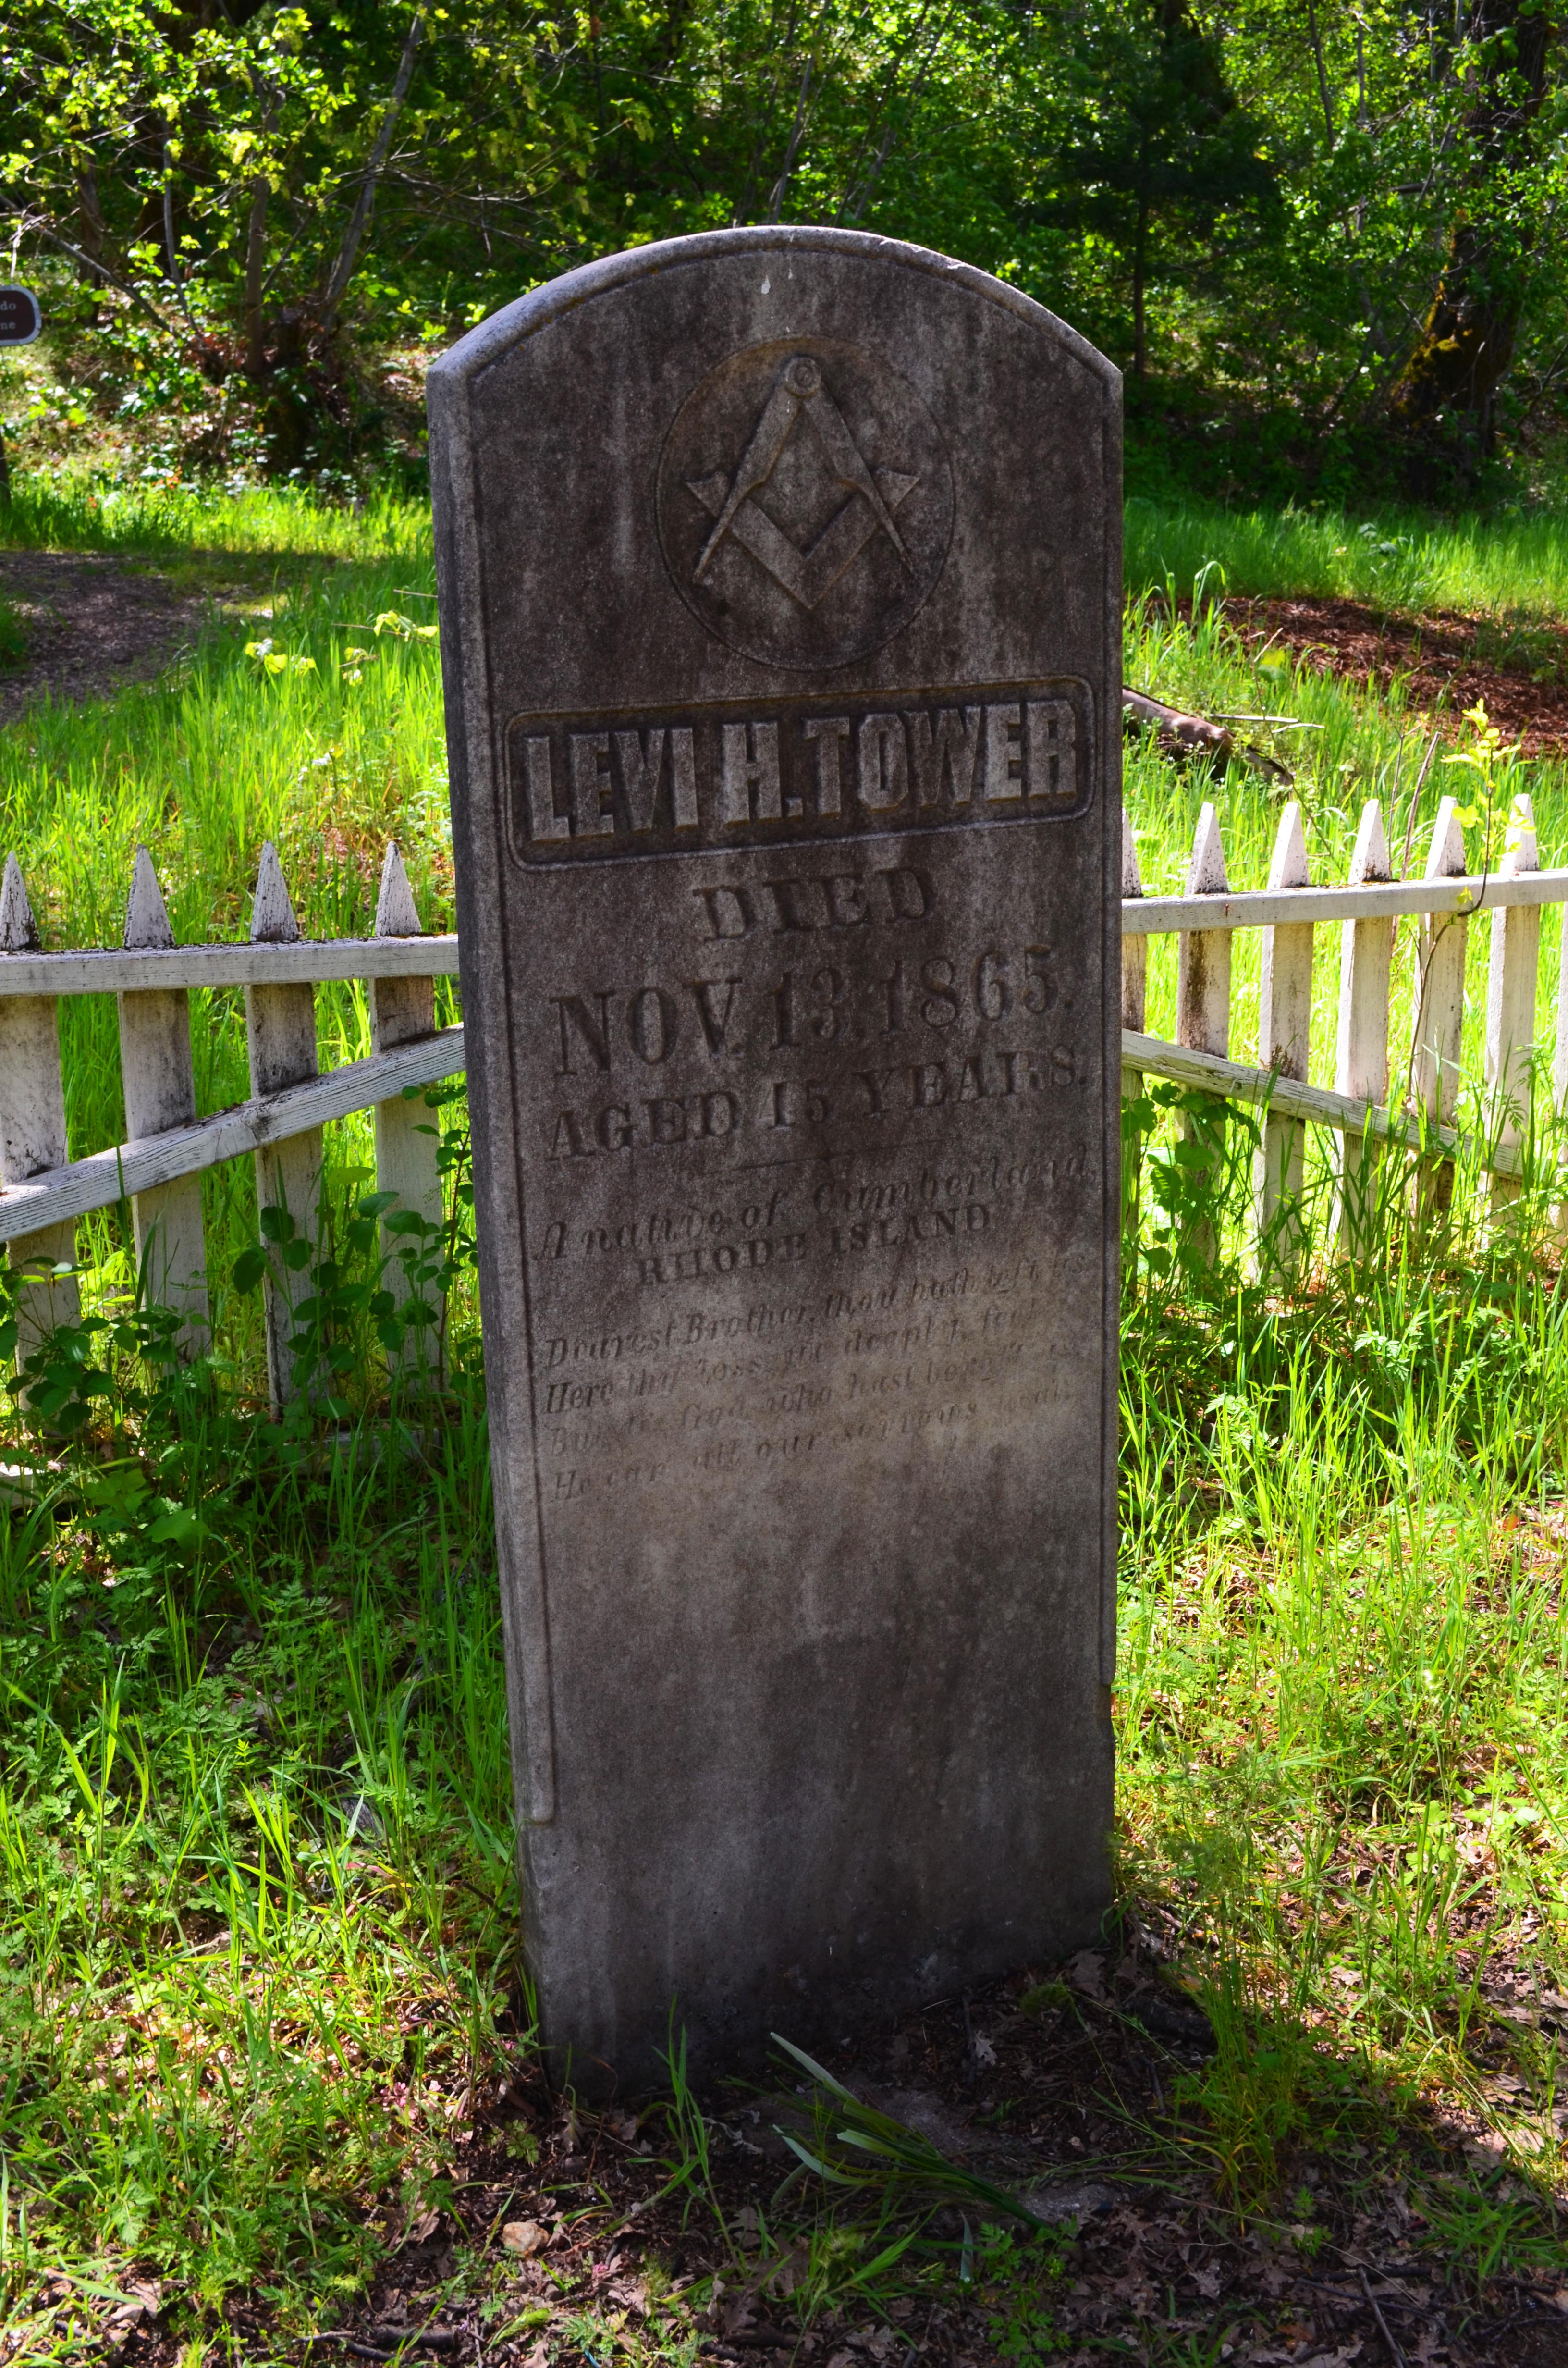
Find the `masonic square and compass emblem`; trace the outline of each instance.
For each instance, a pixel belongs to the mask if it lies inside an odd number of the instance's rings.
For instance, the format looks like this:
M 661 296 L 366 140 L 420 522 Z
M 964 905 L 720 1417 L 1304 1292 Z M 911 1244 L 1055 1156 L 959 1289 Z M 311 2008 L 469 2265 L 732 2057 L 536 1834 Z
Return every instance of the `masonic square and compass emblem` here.
M 805 338 L 756 346 L 733 357 L 700 383 L 676 415 L 662 454 L 658 488 L 659 527 L 665 556 L 677 591 L 707 628 L 732 648 L 765 662 L 801 668 L 847 663 L 879 647 L 915 613 L 936 584 L 947 553 L 954 517 L 951 474 L 940 430 L 914 388 L 878 358 L 846 344 Z

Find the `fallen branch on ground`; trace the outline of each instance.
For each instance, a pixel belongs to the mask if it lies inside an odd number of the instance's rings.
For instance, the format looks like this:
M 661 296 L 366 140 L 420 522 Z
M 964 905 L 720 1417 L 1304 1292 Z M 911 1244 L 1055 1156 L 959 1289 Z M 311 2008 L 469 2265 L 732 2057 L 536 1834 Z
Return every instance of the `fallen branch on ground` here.
M 1169 705 L 1142 693 L 1124 689 L 1122 694 L 1124 728 L 1139 731 L 1153 730 L 1167 753 L 1186 757 L 1202 753 L 1223 763 L 1237 752 L 1233 735 L 1226 727 Z
M 1183 762 L 1200 757 L 1220 767 L 1233 760 L 1271 780 L 1290 783 L 1290 773 L 1278 760 L 1240 744 L 1226 725 L 1173 707 L 1142 692 L 1122 689 L 1123 729 L 1135 733 L 1153 732 L 1161 751 Z

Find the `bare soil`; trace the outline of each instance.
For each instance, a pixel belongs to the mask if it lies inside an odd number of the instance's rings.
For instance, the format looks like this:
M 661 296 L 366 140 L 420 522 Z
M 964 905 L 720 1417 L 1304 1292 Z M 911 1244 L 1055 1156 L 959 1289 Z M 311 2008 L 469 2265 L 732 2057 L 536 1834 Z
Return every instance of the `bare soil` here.
M 131 682 L 150 680 L 165 671 L 194 641 L 210 610 L 207 596 L 180 591 L 159 575 L 132 568 L 114 557 L 96 553 L 0 552 L 0 597 L 21 611 L 28 642 L 21 663 L 0 669 L 0 723 L 9 722 L 39 700 L 76 700 L 108 696 Z
M 1251 650 L 1282 646 L 1316 671 L 1386 690 L 1399 679 L 1412 708 L 1454 737 L 1467 734 L 1462 714 L 1481 700 L 1508 741 L 1518 740 L 1526 757 L 1568 757 L 1568 628 L 1535 620 L 1512 624 L 1441 610 L 1417 619 L 1392 615 L 1348 599 L 1308 598 L 1229 598 L 1225 615 Z

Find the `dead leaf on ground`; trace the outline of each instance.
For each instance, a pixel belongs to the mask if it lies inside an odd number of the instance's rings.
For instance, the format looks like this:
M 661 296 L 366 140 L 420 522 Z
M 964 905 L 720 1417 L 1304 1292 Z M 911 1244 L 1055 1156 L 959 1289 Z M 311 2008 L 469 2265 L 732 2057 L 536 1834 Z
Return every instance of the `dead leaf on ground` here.
M 1065 1970 L 1069 1983 L 1094 2000 L 1104 2002 L 1106 1998 L 1105 1976 L 1106 1956 L 1103 1951 L 1083 1950 L 1071 1959 Z

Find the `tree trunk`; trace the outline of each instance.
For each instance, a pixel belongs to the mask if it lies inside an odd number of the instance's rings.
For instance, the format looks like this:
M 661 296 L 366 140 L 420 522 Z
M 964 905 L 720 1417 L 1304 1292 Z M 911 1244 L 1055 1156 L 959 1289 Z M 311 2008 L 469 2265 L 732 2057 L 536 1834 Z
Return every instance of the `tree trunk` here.
M 1461 201 L 1439 284 L 1417 344 L 1390 393 L 1392 417 L 1405 427 L 1428 429 L 1446 420 L 1480 458 L 1494 447 L 1495 395 L 1513 357 L 1524 292 L 1524 264 L 1529 243 Z M 1478 142 L 1477 178 L 1524 158 L 1529 130 L 1544 95 L 1549 48 L 1557 30 L 1558 0 L 1476 0 L 1471 28 L 1487 46 L 1469 128 Z
M 265 227 L 271 186 L 265 176 L 257 176 L 251 184 L 251 199 L 247 225 L 244 295 L 244 329 L 246 375 L 254 381 L 259 381 L 265 373 L 262 303 L 265 258 Z
M 1407 427 L 1430 427 L 1446 418 L 1469 436 L 1483 458 L 1494 449 L 1495 394 L 1513 358 L 1521 300 L 1512 272 L 1498 256 L 1485 226 L 1463 221 L 1456 225 L 1440 284 L 1415 349 L 1393 388 L 1390 403 L 1396 419 Z
M 324 336 L 332 336 L 339 307 L 358 263 L 360 249 L 370 222 L 378 185 L 407 93 L 425 24 L 428 0 L 417 0 L 394 79 L 358 195 L 336 257 L 323 291 L 319 313 L 320 327 Z
M 1328 142 L 1332 150 L 1335 138 L 1334 118 L 1320 31 L 1313 0 L 1307 0 L 1307 11 L 1309 36 L 1315 63 L 1318 87 Z
M 96 164 L 89 158 L 82 157 L 76 163 L 77 207 L 80 244 L 85 254 L 95 263 L 102 263 L 106 257 L 106 231 L 100 199 Z
M 1145 292 L 1149 214 L 1149 201 L 1146 190 L 1141 190 L 1139 195 L 1132 259 L 1132 289 L 1134 340 L 1133 374 L 1135 381 L 1142 383 L 1146 376 L 1146 343 Z

